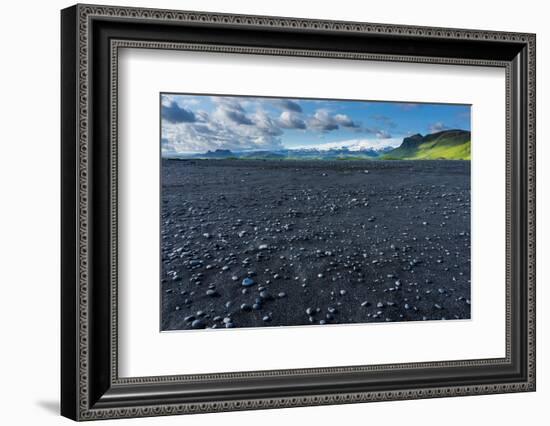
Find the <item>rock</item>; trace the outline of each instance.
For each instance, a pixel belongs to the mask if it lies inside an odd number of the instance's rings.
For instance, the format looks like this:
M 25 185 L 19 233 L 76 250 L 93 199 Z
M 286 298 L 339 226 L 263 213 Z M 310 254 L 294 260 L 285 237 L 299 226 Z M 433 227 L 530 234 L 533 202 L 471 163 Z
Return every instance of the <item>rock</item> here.
M 273 298 L 267 290 L 264 290 L 260 292 L 260 298 L 263 300 L 270 300 Z
M 210 297 L 215 297 L 219 295 L 217 291 L 213 289 L 210 289 L 206 291 L 206 295 Z
M 378 307 L 376 308 L 383 308 L 384 306 L 385 305 L 381 302 L 378 302 L 376 306 Z
M 347 293 L 345 289 L 341 289 L 343 290 L 339 290 L 341 291 L 339 292 L 341 296 L 343 296 Z
M 247 277 L 242 280 L 242 286 L 247 287 L 253 286 L 255 283 L 256 282 L 252 279 Z
M 253 309 L 252 308 L 249 304 L 243 303 L 242 305 L 241 303 L 240 309 L 241 311 L 245 312 L 249 312 Z
M 205 328 L 206 325 L 205 325 L 204 321 L 200 319 L 197 319 L 192 322 L 191 327 L 194 329 L 201 329 Z
M 369 302 L 365 300 L 365 302 L 364 300 L 361 304 L 361 307 L 365 307 L 370 306 L 370 303 Z
M 262 244 L 257 248 L 260 250 L 266 250 L 268 249 L 268 245 L 266 244 Z
M 265 322 L 270 322 L 272 320 L 271 316 L 267 315 L 263 316 L 262 320 Z
M 278 295 L 279 298 L 284 298 L 286 297 L 286 293 L 284 292 L 279 292 Z

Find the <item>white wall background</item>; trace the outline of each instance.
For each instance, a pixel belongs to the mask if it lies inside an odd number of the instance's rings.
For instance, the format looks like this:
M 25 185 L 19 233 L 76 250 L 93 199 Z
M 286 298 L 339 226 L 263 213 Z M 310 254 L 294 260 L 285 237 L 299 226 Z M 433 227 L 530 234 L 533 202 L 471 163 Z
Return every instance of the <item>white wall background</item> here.
M 59 9 L 71 5 L 68 1 L 55 0 L 47 1 L 13 1 L 2 6 L 0 86 L 0 294 L 0 394 L 2 423 L 7 425 L 32 424 L 46 425 L 69 424 L 68 420 L 58 416 L 59 392 L 59 58 Z M 533 32 L 537 33 L 538 167 L 538 390 L 534 393 L 290 409 L 201 415 L 196 416 L 108 421 L 101 424 L 216 425 L 269 425 L 309 423 L 317 425 L 342 424 L 360 422 L 376 424 L 472 425 L 484 420 L 500 426 L 526 423 L 543 424 L 548 417 L 547 405 L 550 400 L 550 313 L 550 293 L 546 287 L 550 274 L 546 261 L 550 258 L 549 194 L 550 172 L 544 161 L 550 157 L 548 142 L 550 127 L 545 119 L 550 113 L 548 78 L 550 74 L 550 35 L 544 3 L 536 0 L 512 1 L 485 1 L 463 0 L 459 2 L 389 0 L 385 2 L 362 2 L 351 0 L 332 2 L 284 0 L 205 0 L 113 1 L 104 0 L 102 4 L 120 4 L 136 6 L 392 23 Z

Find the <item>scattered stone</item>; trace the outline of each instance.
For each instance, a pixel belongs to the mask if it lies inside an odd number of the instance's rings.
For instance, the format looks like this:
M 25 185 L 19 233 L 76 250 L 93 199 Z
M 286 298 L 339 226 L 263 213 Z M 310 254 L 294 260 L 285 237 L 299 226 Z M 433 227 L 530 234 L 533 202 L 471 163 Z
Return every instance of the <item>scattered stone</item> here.
M 192 322 L 191 327 L 194 329 L 201 329 L 205 328 L 206 325 L 205 325 L 204 321 L 200 319 L 197 319 Z
M 256 282 L 252 279 L 247 277 L 242 280 L 242 286 L 247 287 L 253 286 L 255 283 Z
M 240 309 L 241 311 L 245 312 L 249 312 L 253 309 L 252 308 L 249 304 L 243 303 L 242 305 L 241 303 Z

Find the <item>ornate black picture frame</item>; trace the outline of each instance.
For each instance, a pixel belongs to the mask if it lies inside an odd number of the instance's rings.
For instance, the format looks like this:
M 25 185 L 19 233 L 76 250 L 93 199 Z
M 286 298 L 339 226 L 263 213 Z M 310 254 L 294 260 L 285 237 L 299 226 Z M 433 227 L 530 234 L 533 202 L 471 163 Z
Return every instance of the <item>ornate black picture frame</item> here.
M 61 414 L 75 420 L 85 420 L 377 401 L 528 391 L 535 391 L 535 35 L 517 33 L 346 22 L 83 5 L 76 5 L 61 12 L 62 86 L 62 176 L 62 264 L 61 305 L 62 337 Z M 500 67 L 506 70 L 506 206 L 506 354 L 505 358 L 422 363 L 352 366 L 197 375 L 123 378 L 118 376 L 117 279 L 117 57 L 120 47 L 228 52 L 246 54 L 278 55 Z

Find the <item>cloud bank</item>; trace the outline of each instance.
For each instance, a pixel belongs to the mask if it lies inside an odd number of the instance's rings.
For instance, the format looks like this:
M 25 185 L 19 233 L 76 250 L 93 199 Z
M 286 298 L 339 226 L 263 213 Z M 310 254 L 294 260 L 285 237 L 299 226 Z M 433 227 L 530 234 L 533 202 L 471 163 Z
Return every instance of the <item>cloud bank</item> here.
M 341 140 L 363 148 L 399 145 L 399 141 L 406 135 L 405 128 L 429 129 L 431 133 L 448 129 L 447 123 L 453 114 L 463 114 L 460 119 L 469 124 L 469 110 L 458 106 L 456 110 L 441 108 L 436 104 L 426 105 L 386 102 L 351 101 L 223 96 L 162 94 L 161 99 L 161 143 L 163 154 L 179 154 L 202 153 L 209 150 L 226 149 L 234 151 L 275 150 L 296 146 L 313 147 L 323 145 L 343 146 Z

